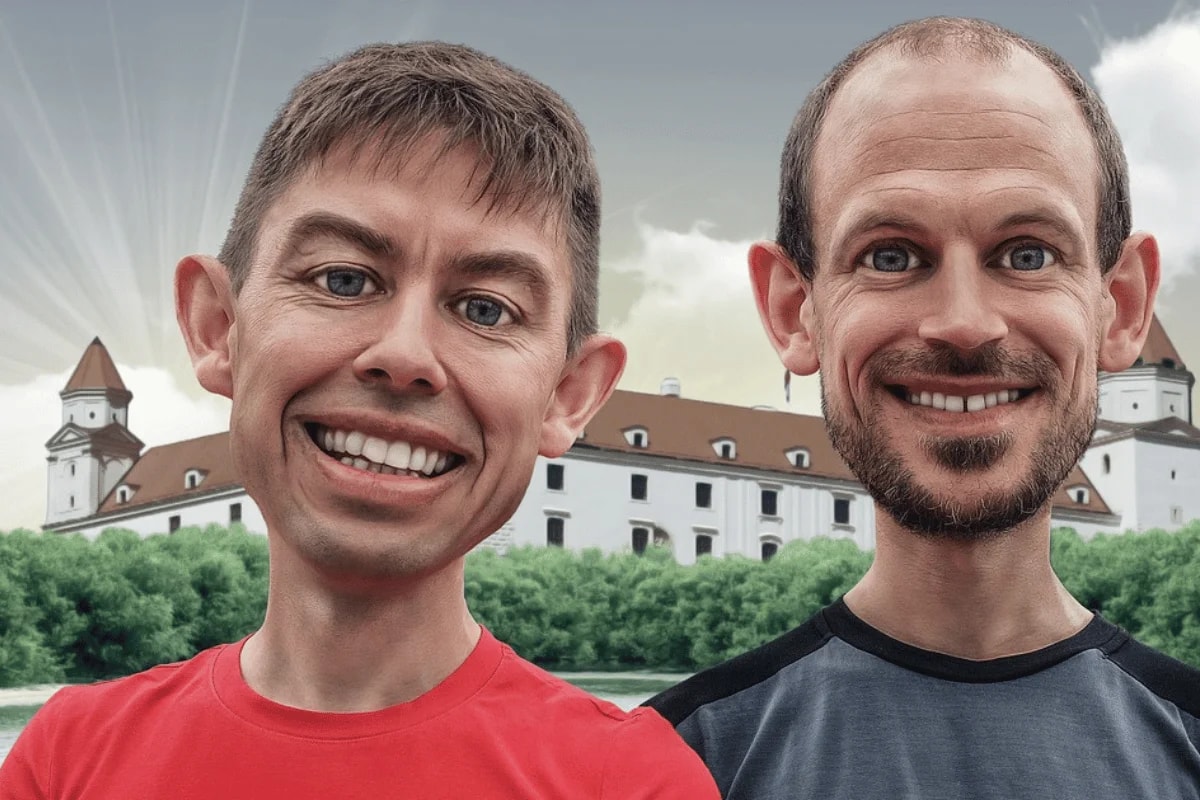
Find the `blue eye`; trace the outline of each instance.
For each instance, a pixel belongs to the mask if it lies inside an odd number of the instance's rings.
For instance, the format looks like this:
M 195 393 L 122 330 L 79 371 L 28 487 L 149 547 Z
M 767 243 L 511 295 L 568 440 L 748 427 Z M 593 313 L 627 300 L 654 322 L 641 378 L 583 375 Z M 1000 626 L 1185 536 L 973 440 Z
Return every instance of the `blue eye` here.
M 512 322 L 512 316 L 502 304 L 490 298 L 481 296 L 476 296 L 462 299 L 456 306 L 457 310 L 472 323 L 486 327 L 494 327 L 504 322 Z
M 902 272 L 919 265 L 920 261 L 908 248 L 898 245 L 883 245 L 871 249 L 864 256 L 862 260 L 862 266 L 868 266 L 878 271 L 887 272 Z
M 1003 266 L 1022 271 L 1034 271 L 1057 263 L 1056 256 L 1047 248 L 1038 244 L 1026 243 L 1009 249 L 1002 255 L 1001 262 Z
M 375 284 L 367 274 L 359 270 L 345 269 L 331 269 L 317 276 L 316 280 L 318 284 L 335 296 L 346 298 L 356 298 L 365 293 L 370 293 L 376 291 Z

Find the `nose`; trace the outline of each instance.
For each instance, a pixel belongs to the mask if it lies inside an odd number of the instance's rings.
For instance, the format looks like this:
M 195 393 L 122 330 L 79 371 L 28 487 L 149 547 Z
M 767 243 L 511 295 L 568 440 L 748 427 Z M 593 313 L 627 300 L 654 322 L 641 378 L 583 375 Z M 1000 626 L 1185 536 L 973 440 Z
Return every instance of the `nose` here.
M 439 393 L 446 388 L 447 375 L 439 354 L 437 327 L 438 317 L 436 306 L 422 291 L 398 293 L 381 311 L 380 328 L 371 337 L 368 344 L 353 361 L 354 374 L 362 381 L 400 391 L 415 391 L 431 395 Z
M 974 254 L 966 251 L 948 254 L 931 280 L 928 312 L 923 316 L 919 326 L 919 335 L 923 340 L 941 342 L 962 351 L 971 351 L 991 342 L 1003 339 L 1009 331 L 1004 316 L 998 312 L 996 293 L 999 289 L 986 273 L 987 268 Z

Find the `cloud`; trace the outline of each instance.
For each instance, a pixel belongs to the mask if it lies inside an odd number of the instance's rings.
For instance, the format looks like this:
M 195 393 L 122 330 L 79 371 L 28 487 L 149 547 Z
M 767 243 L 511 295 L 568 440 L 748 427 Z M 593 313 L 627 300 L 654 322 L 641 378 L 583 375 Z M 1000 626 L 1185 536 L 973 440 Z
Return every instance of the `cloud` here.
M 635 391 L 658 392 L 663 377 L 679 377 L 684 397 L 750 406 L 758 403 L 805 413 L 819 413 L 819 392 L 815 378 L 792 378 L 792 403 L 785 407 L 783 389 L 783 369 L 760 324 L 749 284 L 746 257 L 751 240 L 733 241 L 713 237 L 708 226 L 700 222 L 687 231 L 679 232 L 639 224 L 639 247 L 632 256 L 604 266 L 606 270 L 637 277 L 643 291 L 613 331 L 629 348 L 629 362 L 620 387 Z
M 1200 184 L 1200 11 L 1176 15 L 1140 37 L 1112 41 L 1103 46 L 1099 63 L 1092 69 L 1092 79 L 1106 103 L 1123 140 L 1129 162 L 1135 228 L 1153 232 L 1160 242 L 1165 283 L 1200 264 L 1200 227 L 1194 214 L 1196 189 Z
M 61 406 L 58 395 L 70 376 L 69 372 L 40 376 L 20 385 L 0 385 L 0 438 L 9 457 L 0 461 L 0 496 L 6 499 L 0 506 L 0 532 L 22 526 L 37 530 L 44 520 L 47 472 L 45 443 L 61 426 Z M 228 429 L 229 401 L 211 396 L 196 397 L 181 387 L 168 372 L 160 368 L 117 366 L 122 378 L 133 395 L 129 416 L 130 430 L 149 447 Z

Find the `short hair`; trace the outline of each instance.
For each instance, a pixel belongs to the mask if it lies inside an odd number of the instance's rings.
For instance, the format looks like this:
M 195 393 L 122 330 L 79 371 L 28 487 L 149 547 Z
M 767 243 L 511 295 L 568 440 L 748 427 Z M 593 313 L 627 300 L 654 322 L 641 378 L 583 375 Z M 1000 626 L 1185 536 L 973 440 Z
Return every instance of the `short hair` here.
M 377 145 L 379 161 L 397 159 L 426 135 L 440 135 L 442 155 L 461 146 L 472 146 L 478 153 L 482 188 L 475 202 L 488 198 L 488 210 L 536 208 L 565 230 L 572 275 L 567 347 L 571 353 L 597 328 L 600 208 L 599 180 L 590 143 L 580 120 L 561 96 L 527 74 L 465 45 L 431 42 L 366 45 L 308 74 L 293 90 L 267 130 L 255 154 L 218 259 L 228 268 L 235 293 L 247 280 L 264 214 L 302 172 L 318 163 L 336 147 L 350 146 L 354 152 Z
M 990 61 L 1005 62 L 1016 47 L 1028 51 L 1054 72 L 1072 95 L 1090 131 L 1099 163 L 1099 178 L 1096 241 L 1101 270 L 1105 273 L 1115 265 L 1132 225 L 1127 162 L 1118 133 L 1101 99 L 1073 67 L 1050 49 L 989 21 L 967 18 L 933 17 L 899 24 L 859 46 L 834 67 L 809 94 L 791 125 L 782 156 L 777 242 L 807 280 L 814 278 L 817 256 L 814 243 L 812 181 L 815 150 L 825 116 L 836 92 L 859 65 L 883 49 L 895 46 L 902 54 L 931 59 L 951 51 Z

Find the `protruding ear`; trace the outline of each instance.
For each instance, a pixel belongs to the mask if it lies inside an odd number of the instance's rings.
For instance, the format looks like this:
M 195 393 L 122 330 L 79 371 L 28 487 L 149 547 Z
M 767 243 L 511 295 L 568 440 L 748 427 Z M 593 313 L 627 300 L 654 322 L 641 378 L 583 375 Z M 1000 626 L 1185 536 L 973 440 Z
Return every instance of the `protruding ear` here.
M 608 399 L 615 388 L 626 364 L 626 349 L 620 341 L 607 335 L 597 334 L 588 338 L 568 362 L 547 408 L 543 424 L 539 453 L 547 457 L 557 457 L 566 452 L 574 443 L 587 424 Z
M 798 375 L 811 375 L 819 369 L 819 355 L 813 322 L 810 285 L 778 244 L 771 242 L 759 242 L 752 245 L 748 256 L 750 279 L 761 321 L 770 341 L 787 369 Z
M 177 265 L 175 276 L 175 299 L 177 320 L 183 334 L 198 382 L 208 391 L 231 398 L 233 390 L 232 355 L 235 348 L 235 318 L 234 299 L 228 271 L 224 265 L 210 257 L 193 255 L 184 257 Z
M 1104 326 L 1100 343 L 1099 367 L 1106 372 L 1117 372 L 1128 368 L 1139 356 L 1150 330 L 1154 309 L 1154 303 L 1160 281 L 1160 266 L 1158 245 L 1153 236 L 1145 233 L 1137 233 L 1126 239 L 1117 262 L 1104 278 L 1107 319 L 1103 320 Z

